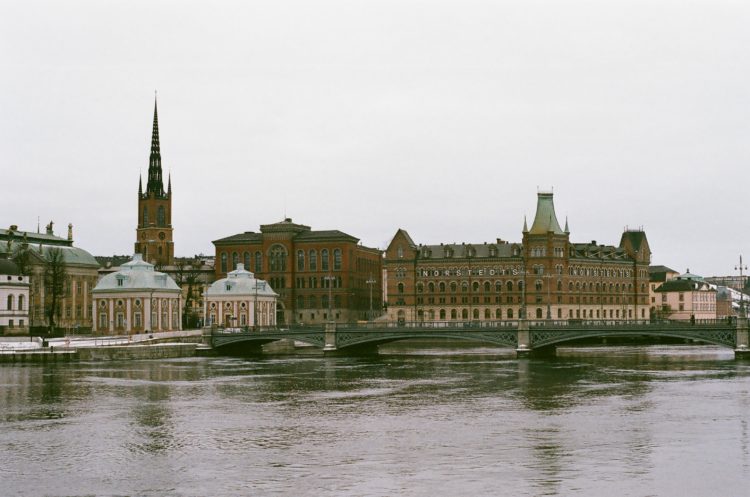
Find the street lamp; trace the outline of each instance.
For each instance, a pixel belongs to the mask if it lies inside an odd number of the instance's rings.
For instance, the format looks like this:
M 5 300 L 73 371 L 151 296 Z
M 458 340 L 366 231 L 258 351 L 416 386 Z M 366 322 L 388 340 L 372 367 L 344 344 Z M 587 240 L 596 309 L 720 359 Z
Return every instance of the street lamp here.
M 371 273 L 370 276 L 366 283 L 369 287 L 369 315 L 368 320 L 373 320 L 373 286 L 377 281 L 372 277 Z
M 322 278 L 327 281 L 329 291 L 328 308 L 328 320 L 332 322 L 333 321 L 332 306 L 332 293 L 333 281 L 335 281 L 335 277 L 329 274 L 329 275 Z
M 740 290 L 741 294 L 740 313 L 740 317 L 746 317 L 744 301 L 744 280 L 743 271 L 747 271 L 747 266 L 743 265 L 742 254 L 739 257 L 739 265 L 735 266 L 735 270 L 739 270 L 740 274 Z
M 542 276 L 547 280 L 547 313 L 546 317 L 549 321 L 552 317 L 551 312 L 551 298 L 550 294 L 551 278 L 553 278 L 553 274 L 546 274 Z

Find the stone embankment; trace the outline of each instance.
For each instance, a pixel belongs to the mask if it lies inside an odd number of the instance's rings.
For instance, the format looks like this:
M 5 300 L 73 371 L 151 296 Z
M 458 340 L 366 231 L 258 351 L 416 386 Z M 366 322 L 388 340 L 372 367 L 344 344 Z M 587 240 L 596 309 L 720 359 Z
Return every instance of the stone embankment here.
M 192 357 L 197 355 L 196 349 L 203 348 L 201 344 L 202 338 L 199 330 L 191 330 L 185 332 L 157 333 L 127 337 L 94 338 L 88 337 L 58 339 L 47 341 L 26 338 L 24 343 L 16 340 L 0 342 L 0 363 L 49 363 L 81 361 L 99 361 L 161 359 Z

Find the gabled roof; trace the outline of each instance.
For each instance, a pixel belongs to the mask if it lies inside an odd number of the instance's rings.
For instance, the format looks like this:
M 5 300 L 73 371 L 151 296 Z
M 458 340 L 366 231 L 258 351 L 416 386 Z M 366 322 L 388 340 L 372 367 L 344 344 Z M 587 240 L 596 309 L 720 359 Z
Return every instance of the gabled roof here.
M 413 249 L 417 249 L 417 246 L 412 239 L 406 230 L 399 228 L 393 238 L 391 242 L 395 239 L 400 235 L 406 240 L 409 247 Z

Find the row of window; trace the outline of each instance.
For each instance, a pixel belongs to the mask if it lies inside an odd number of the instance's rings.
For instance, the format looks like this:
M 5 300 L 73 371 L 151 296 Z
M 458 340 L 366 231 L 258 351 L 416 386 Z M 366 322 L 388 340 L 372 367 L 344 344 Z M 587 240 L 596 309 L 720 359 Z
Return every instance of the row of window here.
M 455 309 L 446 310 L 446 309 L 418 311 L 418 319 L 438 320 L 453 320 L 460 319 L 465 320 L 469 319 L 470 313 L 472 319 L 479 319 L 481 315 L 485 320 L 494 319 L 500 320 L 503 319 L 503 311 L 499 308 L 495 309 L 494 314 L 490 309 L 486 308 L 482 311 L 475 309 L 471 310 L 464 308 L 459 310 Z M 606 310 L 600 309 L 568 309 L 567 318 L 588 319 L 633 319 L 633 309 L 610 309 Z M 537 319 L 546 319 L 546 310 L 538 306 L 534 311 L 534 317 Z M 520 312 L 516 313 L 513 308 L 507 308 L 504 314 L 505 319 L 514 319 Z M 563 308 L 557 308 L 555 313 L 557 319 L 563 319 Z M 645 309 L 640 309 L 641 318 L 645 318 Z M 399 317 L 405 317 L 404 311 L 399 311 Z
M 314 309 L 318 308 L 318 298 L 314 295 L 308 297 L 298 296 L 296 301 L 297 309 L 306 309 L 304 308 Z M 320 299 L 320 308 L 327 309 L 329 306 L 330 301 L 328 295 L 323 295 Z M 337 295 L 333 295 L 333 308 L 341 308 L 341 296 Z
M 307 278 L 301 277 L 296 278 L 296 288 L 301 289 L 307 288 L 314 289 L 318 288 L 318 283 L 320 279 L 320 288 L 328 288 L 332 286 L 334 288 L 341 288 L 343 285 L 343 281 L 341 276 L 331 276 L 319 277 L 312 276 Z
M 285 248 L 280 245 L 274 245 L 269 252 L 269 272 L 282 272 L 287 270 L 287 253 Z M 297 271 L 302 271 L 306 270 L 313 271 L 318 271 L 318 254 L 317 250 L 310 250 L 306 254 L 304 250 L 297 250 Z M 242 255 L 245 269 L 249 270 L 252 266 L 254 273 L 262 273 L 263 261 L 263 254 L 259 251 L 255 251 L 253 260 L 251 262 L 251 253 L 246 251 Z M 322 249 L 320 252 L 320 264 L 322 272 L 330 270 L 330 253 L 328 249 Z M 333 270 L 341 270 L 342 266 L 342 251 L 339 249 L 333 249 Z M 228 270 L 228 253 L 224 252 L 220 256 L 221 271 L 226 273 Z M 240 261 L 240 254 L 237 252 L 232 252 L 231 256 L 232 268 L 235 269 Z M 254 261 L 254 266 L 250 264 Z
M 634 287 L 632 283 L 627 285 L 618 283 L 595 283 L 568 282 L 568 292 L 578 291 L 619 293 L 624 292 L 632 293 Z M 444 282 L 427 282 L 427 293 L 445 293 L 449 287 L 451 293 L 458 292 L 458 283 L 454 281 L 447 284 Z M 468 292 L 470 287 L 473 292 L 479 292 L 482 287 L 486 294 L 492 291 L 493 285 L 489 280 L 482 283 L 475 281 L 470 285 L 468 281 L 464 281 L 460 283 L 461 288 L 461 292 Z M 509 280 L 504 284 L 500 281 L 494 281 L 494 291 L 497 293 L 501 292 L 504 286 L 507 292 L 514 292 L 514 282 Z M 541 280 L 536 280 L 534 286 L 536 291 L 544 291 L 544 282 Z M 424 293 L 425 287 L 423 283 L 419 282 L 416 286 L 417 293 Z M 397 289 L 398 293 L 403 294 L 405 290 L 405 283 L 397 283 Z M 558 280 L 556 284 L 556 290 L 559 292 L 563 290 L 563 282 Z M 515 285 L 519 292 L 523 290 L 523 281 L 518 281 Z M 642 294 L 646 292 L 646 284 L 642 282 L 641 287 Z
M 21 311 L 25 310 L 25 294 L 18 295 L 17 304 L 17 308 L 15 304 L 16 300 L 15 295 L 11 294 L 7 296 L 7 303 L 6 310 L 10 311 L 17 310 Z

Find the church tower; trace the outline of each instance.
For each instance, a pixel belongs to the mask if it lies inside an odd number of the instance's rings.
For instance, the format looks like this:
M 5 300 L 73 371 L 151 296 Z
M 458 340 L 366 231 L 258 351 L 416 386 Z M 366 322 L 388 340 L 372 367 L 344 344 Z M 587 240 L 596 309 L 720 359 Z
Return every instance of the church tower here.
M 135 252 L 142 254 L 144 260 L 159 266 L 173 265 L 174 259 L 174 251 L 172 235 L 173 230 L 171 222 L 171 203 L 172 191 L 170 174 L 166 193 L 163 184 L 158 125 L 157 105 L 155 100 L 151 147 L 146 192 L 143 191 L 142 178 L 139 178 L 138 197 L 138 214 L 137 237 L 135 244 Z

